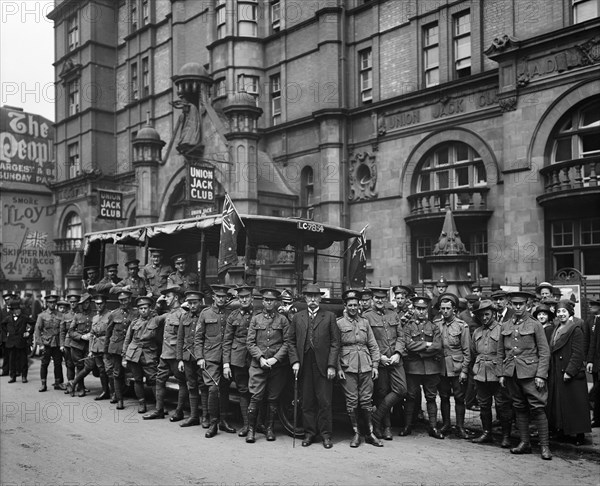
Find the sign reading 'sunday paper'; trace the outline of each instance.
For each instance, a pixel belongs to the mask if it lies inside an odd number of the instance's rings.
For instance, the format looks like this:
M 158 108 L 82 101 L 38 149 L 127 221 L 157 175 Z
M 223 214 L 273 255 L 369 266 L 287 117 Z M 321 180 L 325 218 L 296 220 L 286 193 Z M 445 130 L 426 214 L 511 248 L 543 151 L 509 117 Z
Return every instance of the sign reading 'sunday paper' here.
M 33 184 L 43 184 L 54 179 L 55 175 L 55 164 L 53 148 L 54 130 L 52 126 L 52 122 L 41 116 L 3 107 L 0 110 L 0 181 L 17 182 Z

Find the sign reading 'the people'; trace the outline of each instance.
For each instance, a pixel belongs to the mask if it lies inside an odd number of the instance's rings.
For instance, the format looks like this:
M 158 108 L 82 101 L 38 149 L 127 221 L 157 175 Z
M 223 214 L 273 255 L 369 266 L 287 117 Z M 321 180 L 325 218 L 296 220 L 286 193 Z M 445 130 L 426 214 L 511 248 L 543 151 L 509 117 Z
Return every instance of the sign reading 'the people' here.
M 123 219 L 123 194 L 119 192 L 110 191 L 98 189 L 99 213 L 98 217 L 104 219 L 119 220 Z
M 201 202 L 214 202 L 215 196 L 215 177 L 214 168 L 205 166 L 188 165 L 188 199 L 192 201 Z

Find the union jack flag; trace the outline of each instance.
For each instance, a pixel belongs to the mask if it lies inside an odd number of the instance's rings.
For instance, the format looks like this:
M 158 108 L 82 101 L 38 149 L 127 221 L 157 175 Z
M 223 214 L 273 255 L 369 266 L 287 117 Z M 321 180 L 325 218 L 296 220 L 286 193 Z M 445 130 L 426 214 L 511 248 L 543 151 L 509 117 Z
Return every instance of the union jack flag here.
M 223 209 L 220 236 L 219 256 L 218 261 L 217 273 L 220 274 L 226 271 L 231 267 L 238 263 L 237 246 L 237 242 L 238 234 L 243 224 L 229 195 L 226 192 Z
M 45 249 L 47 246 L 48 233 L 44 232 L 33 231 L 27 233 L 24 244 L 24 248 L 40 248 Z

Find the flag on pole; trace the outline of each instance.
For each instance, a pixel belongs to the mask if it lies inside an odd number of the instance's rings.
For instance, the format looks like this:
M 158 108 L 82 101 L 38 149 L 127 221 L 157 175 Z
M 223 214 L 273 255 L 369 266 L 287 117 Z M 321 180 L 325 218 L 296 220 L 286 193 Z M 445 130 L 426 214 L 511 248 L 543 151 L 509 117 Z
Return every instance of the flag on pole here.
M 226 192 L 223 209 L 220 236 L 219 255 L 217 272 L 219 275 L 238 263 L 237 246 L 237 240 L 238 234 L 243 225 L 238 213 L 229 195 Z
M 362 229 L 360 236 L 355 238 L 349 249 L 350 260 L 348 276 L 349 278 L 350 286 L 354 288 L 363 288 L 366 284 L 366 270 L 367 260 L 366 256 L 367 246 L 365 232 L 368 225 Z

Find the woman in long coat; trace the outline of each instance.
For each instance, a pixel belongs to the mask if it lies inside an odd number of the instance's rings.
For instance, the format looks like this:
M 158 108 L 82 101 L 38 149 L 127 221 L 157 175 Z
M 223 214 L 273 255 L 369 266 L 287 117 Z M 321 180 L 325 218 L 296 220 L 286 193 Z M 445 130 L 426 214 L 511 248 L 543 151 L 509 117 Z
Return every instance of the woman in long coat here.
M 584 357 L 584 337 L 581 327 L 574 322 L 572 317 L 574 313 L 573 307 L 570 301 L 560 301 L 556 308 L 557 322 L 550 344 L 551 354 L 549 381 L 549 394 L 548 409 L 551 426 L 560 434 L 576 436 L 575 443 L 581 446 L 584 442 L 584 434 L 591 432 L 591 427 Z

